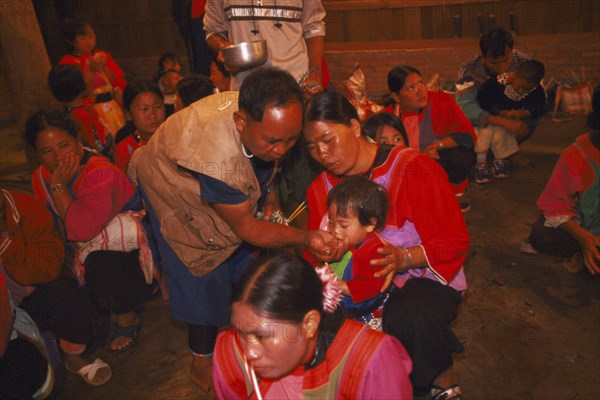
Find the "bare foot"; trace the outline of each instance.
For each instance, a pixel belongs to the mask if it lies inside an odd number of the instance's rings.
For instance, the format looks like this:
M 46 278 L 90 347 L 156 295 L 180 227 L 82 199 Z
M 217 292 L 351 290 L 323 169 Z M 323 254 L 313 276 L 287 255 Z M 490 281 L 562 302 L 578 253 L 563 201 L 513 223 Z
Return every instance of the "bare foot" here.
M 216 398 L 216 394 L 214 388 L 212 376 L 212 357 L 208 356 L 208 357 L 193 356 L 192 363 L 190 371 L 190 377 L 192 381 L 204 391 L 209 398 Z

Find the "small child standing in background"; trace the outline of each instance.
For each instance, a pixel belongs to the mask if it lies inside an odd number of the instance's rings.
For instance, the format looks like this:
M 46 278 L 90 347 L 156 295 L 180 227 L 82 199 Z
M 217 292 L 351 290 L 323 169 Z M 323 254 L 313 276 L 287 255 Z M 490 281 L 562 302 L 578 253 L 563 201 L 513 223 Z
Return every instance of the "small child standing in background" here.
M 484 83 L 478 93 L 477 99 L 481 108 L 492 115 L 499 115 L 509 118 L 535 121 L 543 114 L 546 101 L 546 94 L 541 82 L 545 73 L 544 65 L 536 60 L 526 60 L 513 72 L 507 72 L 491 78 Z M 490 148 L 494 156 L 492 167 L 493 175 L 497 178 L 508 178 L 508 167 L 505 159 L 519 150 L 516 138 L 502 127 L 493 125 L 481 128 L 476 126 L 475 132 L 478 138 L 474 148 L 477 154 L 476 177 L 476 183 L 486 183 L 490 181 L 487 162 L 487 153 Z
M 165 71 L 170 70 L 174 70 L 181 73 L 182 69 L 181 62 L 180 58 L 175 54 L 170 52 L 166 52 L 161 55 L 158 61 L 157 70 L 154 75 L 153 80 L 158 84 Z
M 379 292 L 385 281 L 381 278 L 374 278 L 374 274 L 382 268 L 370 265 L 370 260 L 382 257 L 377 252 L 378 248 L 384 247 L 384 243 L 376 231 L 381 229 L 385 224 L 388 207 L 388 197 L 384 188 L 362 176 L 354 176 L 345 178 L 328 193 L 328 213 L 326 230 L 331 233 L 338 239 L 346 241 L 350 247 L 344 256 L 338 261 L 329 264 L 337 278 L 341 280 L 342 300 L 341 304 L 344 312 L 354 318 L 367 322 L 381 315 L 371 314 L 382 306 L 386 295 Z
M 90 97 L 99 116 L 99 120 L 105 127 L 108 133 L 114 136 L 119 129 L 125 124 L 125 117 L 120 106 L 122 93 L 126 85 L 123 72 L 108 52 L 96 49 L 96 38 L 95 33 L 89 21 L 82 17 L 71 16 L 63 19 L 63 32 L 66 39 L 73 49 L 72 54 L 64 56 L 58 64 L 73 64 L 80 68 L 83 73 L 86 84 L 93 89 Z
M 113 140 L 113 136 L 105 134 L 105 128 L 100 122 L 97 112 L 93 106 L 93 102 L 89 99 L 87 86 L 82 72 L 78 67 L 70 64 L 60 64 L 53 67 L 50 71 L 48 77 L 48 85 L 54 97 L 64 105 L 66 111 L 72 119 L 78 122 L 80 129 L 80 137 L 83 144 L 95 149 L 101 154 L 112 160 L 114 151 Z
M 175 112 L 175 103 L 177 96 L 177 84 L 182 78 L 181 74 L 177 71 L 173 69 L 168 70 L 164 71 L 159 81 L 159 85 L 158 86 L 161 91 L 163 95 L 163 101 L 165 108 L 165 112 L 167 118 Z
M 165 112 L 167 118 L 175 112 L 174 104 L 176 99 L 176 85 L 182 78 L 181 69 L 182 71 L 181 61 L 177 55 L 170 52 L 162 54 L 158 62 L 158 69 L 154 76 L 155 81 L 163 94 L 163 99 L 165 107 Z

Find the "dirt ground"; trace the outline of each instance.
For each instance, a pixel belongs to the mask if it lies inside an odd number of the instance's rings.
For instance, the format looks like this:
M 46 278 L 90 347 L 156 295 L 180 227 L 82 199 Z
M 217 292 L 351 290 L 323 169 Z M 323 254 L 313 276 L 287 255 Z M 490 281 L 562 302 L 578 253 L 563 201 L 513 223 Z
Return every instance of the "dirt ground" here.
M 538 216 L 535 202 L 546 182 L 561 150 L 586 130 L 584 116 L 573 121 L 556 124 L 546 118 L 542 120 L 533 138 L 522 146 L 522 155 L 530 161 L 526 164 L 513 168 L 509 179 L 493 182 L 486 186 L 471 185 L 469 194 L 472 201 L 472 208 L 466 219 L 472 242 L 466 269 L 469 287 L 453 327 L 467 350 L 455 358 L 456 373 L 466 399 L 600 399 L 600 280 L 583 273 L 570 274 L 561 264 L 561 260 L 543 256 L 519 253 L 519 246 L 528 235 L 530 226 Z M 147 302 L 137 346 L 124 354 L 111 354 L 104 345 L 93 352 L 92 356 L 99 356 L 113 366 L 112 381 L 100 388 L 89 388 L 78 377 L 68 376 L 64 388 L 57 396 L 58 400 L 83 399 L 202 399 L 202 394 L 187 377 L 192 357 L 186 347 L 186 330 L 185 325 L 171 319 L 167 303 L 158 296 Z M 22 185 L 27 178 L 22 171 L 22 162 L 8 156 L 5 142 L 2 147 L 1 173 L 4 183 Z M 18 150 L 18 146 L 13 144 L 12 150 Z

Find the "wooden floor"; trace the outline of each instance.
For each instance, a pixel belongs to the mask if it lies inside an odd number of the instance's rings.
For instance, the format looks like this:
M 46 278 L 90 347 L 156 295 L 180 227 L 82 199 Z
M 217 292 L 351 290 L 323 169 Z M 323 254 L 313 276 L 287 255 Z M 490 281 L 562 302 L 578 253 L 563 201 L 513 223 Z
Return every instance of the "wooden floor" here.
M 513 169 L 509 178 L 503 181 L 494 181 L 486 186 L 471 185 L 469 192 L 473 208 L 466 218 L 472 242 L 466 268 L 469 287 L 453 327 L 466 348 L 465 352 L 455 357 L 456 374 L 467 399 L 600 399 L 600 279 L 591 279 L 584 274 L 571 274 L 562 267 L 560 260 L 519 253 L 519 246 L 529 233 L 529 227 L 538 216 L 535 203 L 549 176 L 560 151 L 585 131 L 585 117 L 557 125 L 546 119 L 542 120 L 533 138 L 522 147 L 522 154 L 529 162 Z M 203 396 L 187 376 L 192 356 L 187 349 L 185 325 L 170 319 L 168 304 L 158 296 L 147 303 L 137 346 L 124 354 L 112 354 L 104 346 L 93 353 L 113 366 L 113 380 L 101 388 L 89 388 L 76 376 L 68 376 L 64 388 L 57 396 L 59 400 L 105 399 L 197 399 Z

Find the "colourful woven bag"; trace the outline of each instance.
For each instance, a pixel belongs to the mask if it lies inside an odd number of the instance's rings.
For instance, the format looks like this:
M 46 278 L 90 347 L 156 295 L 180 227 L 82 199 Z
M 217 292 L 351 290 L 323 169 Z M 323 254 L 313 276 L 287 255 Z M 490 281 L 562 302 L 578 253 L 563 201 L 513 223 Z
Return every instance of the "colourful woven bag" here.
M 567 87 L 559 84 L 556 95 L 554 109 L 552 117 L 552 121 L 559 122 L 574 119 L 581 115 L 590 113 L 592 110 L 592 96 L 591 83 L 587 82 L 576 87 Z M 556 117 L 559 111 L 571 115 L 571 117 L 562 118 Z

